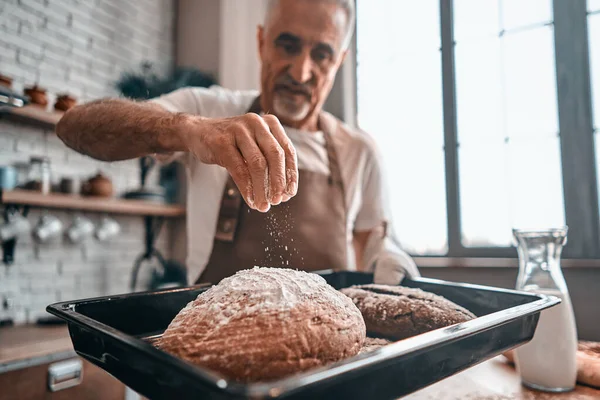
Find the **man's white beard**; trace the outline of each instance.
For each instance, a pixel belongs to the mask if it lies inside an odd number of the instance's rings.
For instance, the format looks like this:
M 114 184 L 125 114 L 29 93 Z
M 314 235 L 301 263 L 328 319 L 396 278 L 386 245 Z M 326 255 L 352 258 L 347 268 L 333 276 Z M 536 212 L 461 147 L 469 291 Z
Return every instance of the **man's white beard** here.
M 293 102 L 286 99 L 285 97 L 275 93 L 273 104 L 274 111 L 276 116 L 293 121 L 298 121 L 304 119 L 308 114 L 310 110 L 310 105 L 308 101 L 303 102 L 299 105 Z

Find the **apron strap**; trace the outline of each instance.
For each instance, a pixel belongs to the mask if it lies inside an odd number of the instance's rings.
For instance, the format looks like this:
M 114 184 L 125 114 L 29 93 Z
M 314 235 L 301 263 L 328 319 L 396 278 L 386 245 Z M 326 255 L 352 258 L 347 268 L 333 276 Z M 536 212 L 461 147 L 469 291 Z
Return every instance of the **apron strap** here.
M 215 238 L 225 242 L 233 242 L 242 206 L 243 199 L 235 183 L 229 174 L 227 180 L 224 190 L 218 217 Z M 332 142 L 332 136 L 336 132 L 339 122 L 329 113 L 322 112 L 319 116 L 319 124 L 321 129 L 324 133 L 325 143 L 330 171 L 329 184 L 338 186 L 344 195 L 344 186 L 339 165 L 339 162 L 335 148 Z M 253 101 L 247 112 L 261 114 L 260 96 L 257 96 Z
M 333 144 L 333 135 L 337 130 L 339 123 L 331 114 L 322 111 L 319 117 L 319 124 L 321 129 L 324 133 L 325 142 L 325 146 L 327 154 L 330 172 L 330 176 L 329 179 L 330 185 L 338 185 L 345 196 L 344 186 L 339 161 L 335 147 Z
M 233 179 L 229 176 L 226 183 L 219 212 L 215 236 L 216 239 L 227 242 L 233 242 L 239 219 L 240 210 L 242 205 L 243 199 Z

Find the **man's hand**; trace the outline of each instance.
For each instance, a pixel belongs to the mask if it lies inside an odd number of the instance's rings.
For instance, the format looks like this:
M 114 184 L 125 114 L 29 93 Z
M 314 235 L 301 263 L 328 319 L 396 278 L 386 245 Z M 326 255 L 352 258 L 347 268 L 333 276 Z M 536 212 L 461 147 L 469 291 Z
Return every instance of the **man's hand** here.
M 420 276 L 418 269 L 413 259 L 386 237 L 386 229 L 383 225 L 368 231 L 357 231 L 353 232 L 353 242 L 355 251 L 357 270 L 374 273 L 374 283 L 390 285 L 399 285 L 405 276 L 414 277 Z
M 106 99 L 92 102 L 72 108 L 62 117 L 56 128 L 57 135 L 69 147 L 81 153 L 102 161 L 117 161 L 145 156 L 150 154 L 161 156 L 187 151 L 192 153 L 201 161 L 208 164 L 217 164 L 227 169 L 249 206 L 263 212 L 268 211 L 271 205 L 276 205 L 296 195 L 298 184 L 297 160 L 295 150 L 278 119 L 271 115 L 260 116 L 252 113 L 230 118 L 207 118 L 184 113 L 171 112 L 159 105 L 147 102 L 140 103 L 122 99 Z
M 260 116 L 251 112 L 244 115 L 230 118 L 218 119 L 194 118 L 186 131 L 185 140 L 189 151 L 202 162 L 209 164 L 217 164 L 227 169 L 248 205 L 252 208 L 266 213 L 271 206 L 287 201 L 297 193 L 298 181 L 297 156 L 294 148 L 278 119 L 272 115 Z

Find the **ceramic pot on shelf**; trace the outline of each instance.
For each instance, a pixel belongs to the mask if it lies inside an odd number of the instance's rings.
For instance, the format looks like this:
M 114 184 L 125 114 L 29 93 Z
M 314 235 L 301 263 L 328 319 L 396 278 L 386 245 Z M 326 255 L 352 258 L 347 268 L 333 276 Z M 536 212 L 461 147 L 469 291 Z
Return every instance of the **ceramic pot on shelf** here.
M 10 89 L 12 86 L 13 79 L 11 77 L 0 74 L 0 86 L 3 86 Z
M 106 197 L 113 197 L 113 188 L 112 181 L 107 177 L 100 173 L 97 174 L 97 175 L 84 182 L 81 187 L 81 194 L 85 196 Z
M 67 94 L 62 94 L 58 96 L 54 105 L 54 109 L 58 111 L 62 111 L 65 112 L 76 105 L 76 99 Z
M 32 104 L 41 107 L 45 107 L 48 105 L 48 101 L 47 94 L 45 89 L 41 88 L 36 85 L 29 87 L 24 90 L 25 95 L 30 98 Z

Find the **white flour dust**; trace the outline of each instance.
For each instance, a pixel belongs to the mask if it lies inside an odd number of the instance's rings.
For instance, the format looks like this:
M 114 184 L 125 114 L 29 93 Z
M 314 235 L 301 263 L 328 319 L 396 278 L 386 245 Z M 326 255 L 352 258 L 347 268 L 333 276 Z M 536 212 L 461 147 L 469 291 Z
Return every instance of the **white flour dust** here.
M 264 247 L 265 255 L 262 260 L 254 260 L 257 264 L 271 267 L 282 266 L 296 268 L 301 268 L 303 265 L 303 258 L 298 257 L 300 252 L 293 246 L 294 239 L 289 237 L 294 225 L 294 220 L 287 204 L 283 203 L 276 207 L 281 213 L 268 212 L 265 216 L 266 220 L 266 228 L 269 234 L 266 240 L 261 243 Z

